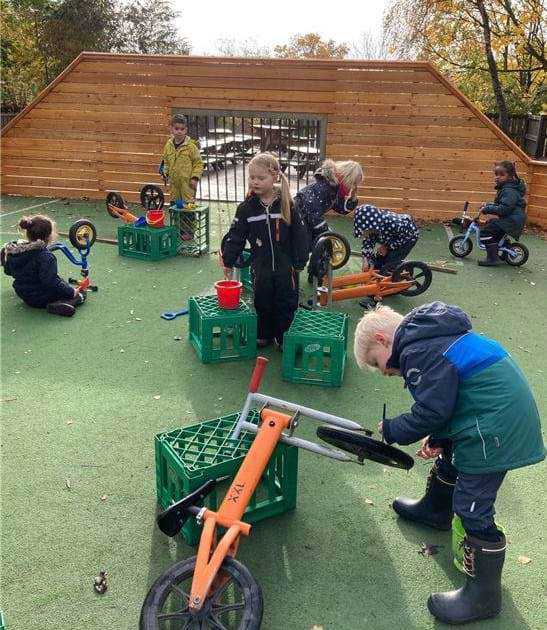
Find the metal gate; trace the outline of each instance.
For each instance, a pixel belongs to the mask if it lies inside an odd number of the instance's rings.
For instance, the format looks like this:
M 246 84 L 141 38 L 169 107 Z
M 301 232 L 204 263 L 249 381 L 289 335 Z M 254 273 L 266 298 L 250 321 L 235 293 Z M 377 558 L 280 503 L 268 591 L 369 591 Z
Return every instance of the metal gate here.
M 247 164 L 256 153 L 266 151 L 272 152 L 278 157 L 283 171 L 288 178 L 292 194 L 309 183 L 315 169 L 324 158 L 326 137 L 326 118 L 301 114 L 272 113 L 243 111 L 189 110 L 174 108 L 173 113 L 184 114 L 188 120 L 189 135 L 198 143 L 205 168 L 198 190 L 198 199 L 216 201 L 241 202 L 247 193 Z

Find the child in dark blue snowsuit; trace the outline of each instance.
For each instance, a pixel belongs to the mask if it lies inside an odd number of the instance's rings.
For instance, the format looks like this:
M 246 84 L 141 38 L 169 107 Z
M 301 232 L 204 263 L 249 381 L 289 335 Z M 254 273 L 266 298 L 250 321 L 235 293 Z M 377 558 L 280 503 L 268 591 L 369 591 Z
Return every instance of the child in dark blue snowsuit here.
M 48 244 L 52 239 L 55 232 L 54 222 L 46 216 L 37 215 L 32 217 L 23 217 L 19 223 L 19 227 L 26 231 L 27 241 L 7 243 L 1 250 L 1 260 L 5 274 L 14 277 L 13 287 L 16 293 L 27 305 L 37 308 L 45 308 L 49 313 L 65 316 L 72 316 L 75 312 L 75 307 L 84 302 L 85 295 L 60 278 L 57 272 L 57 262 L 55 256 L 48 248 Z

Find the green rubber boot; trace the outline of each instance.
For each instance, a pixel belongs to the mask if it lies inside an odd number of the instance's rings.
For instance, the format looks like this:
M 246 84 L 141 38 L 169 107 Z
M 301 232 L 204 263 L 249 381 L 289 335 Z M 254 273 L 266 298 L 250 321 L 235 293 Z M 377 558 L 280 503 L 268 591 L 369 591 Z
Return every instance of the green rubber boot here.
M 463 543 L 466 534 L 461 519 L 458 515 L 454 515 L 452 523 L 452 540 L 453 562 L 456 568 L 463 573 L 465 573 L 463 565 Z M 496 523 L 496 527 L 501 533 L 505 535 L 504 527 Z

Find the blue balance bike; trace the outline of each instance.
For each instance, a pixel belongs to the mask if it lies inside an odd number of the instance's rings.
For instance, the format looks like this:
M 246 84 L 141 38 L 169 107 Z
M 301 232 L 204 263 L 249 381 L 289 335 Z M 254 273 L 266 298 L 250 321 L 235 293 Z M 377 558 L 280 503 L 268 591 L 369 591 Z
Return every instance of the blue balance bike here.
M 460 227 L 463 233 L 456 236 L 450 239 L 449 244 L 450 253 L 457 258 L 463 258 L 469 255 L 473 248 L 473 237 L 475 237 L 476 244 L 479 249 L 486 250 L 485 246 L 481 244 L 479 237 L 480 230 L 479 217 L 471 218 L 467 213 L 469 202 L 465 202 L 461 220 L 454 220 Z M 498 243 L 498 254 L 499 258 L 511 266 L 519 267 L 525 264 L 529 257 L 529 251 L 526 246 L 519 242 L 515 242 L 511 241 L 508 235 L 504 235 Z
M 78 259 L 68 247 L 68 246 L 60 242 L 56 242 L 47 247 L 51 251 L 61 251 L 68 259 L 72 263 L 80 268 L 81 280 L 69 278 L 70 283 L 78 286 L 79 291 L 97 291 L 98 287 L 90 284 L 88 257 L 92 246 L 96 240 L 97 236 L 97 231 L 93 223 L 85 219 L 81 219 L 72 224 L 68 234 L 70 242 L 80 255 Z

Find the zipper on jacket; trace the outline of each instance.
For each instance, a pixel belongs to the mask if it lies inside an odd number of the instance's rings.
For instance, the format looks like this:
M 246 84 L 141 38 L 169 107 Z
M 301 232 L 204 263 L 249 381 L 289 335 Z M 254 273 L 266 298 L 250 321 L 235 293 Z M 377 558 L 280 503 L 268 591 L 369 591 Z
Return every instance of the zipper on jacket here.
M 266 218 L 267 225 L 270 244 L 272 260 L 272 271 L 275 271 L 275 262 L 274 251 L 273 240 L 271 232 L 270 219 L 270 209 L 272 204 L 265 207 L 265 212 L 267 219 Z

